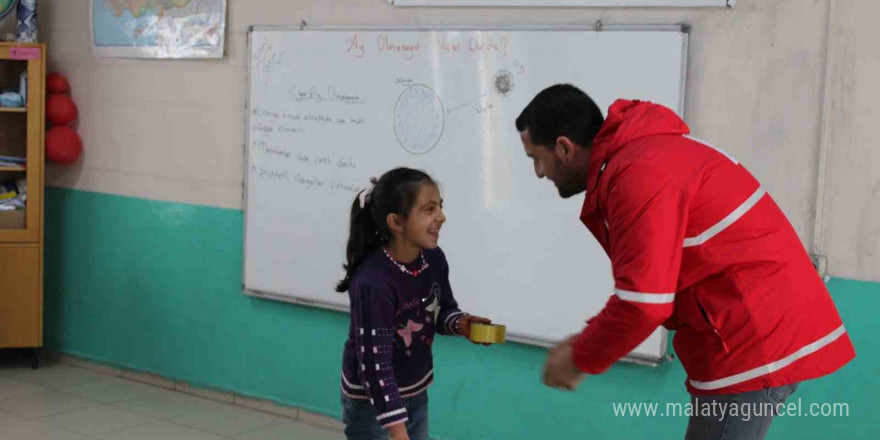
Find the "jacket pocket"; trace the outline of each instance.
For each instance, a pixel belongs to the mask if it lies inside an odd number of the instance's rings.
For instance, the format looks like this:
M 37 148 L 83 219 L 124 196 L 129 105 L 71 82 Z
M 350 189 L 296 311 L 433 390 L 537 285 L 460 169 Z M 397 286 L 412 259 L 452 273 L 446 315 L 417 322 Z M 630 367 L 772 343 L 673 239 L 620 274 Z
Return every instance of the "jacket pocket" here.
M 708 325 L 719 340 L 725 352 L 729 354 L 730 352 L 729 348 L 726 343 L 725 339 L 712 319 L 710 314 L 706 310 L 701 301 L 698 292 L 694 291 L 694 299 L 698 309 L 704 321 Z

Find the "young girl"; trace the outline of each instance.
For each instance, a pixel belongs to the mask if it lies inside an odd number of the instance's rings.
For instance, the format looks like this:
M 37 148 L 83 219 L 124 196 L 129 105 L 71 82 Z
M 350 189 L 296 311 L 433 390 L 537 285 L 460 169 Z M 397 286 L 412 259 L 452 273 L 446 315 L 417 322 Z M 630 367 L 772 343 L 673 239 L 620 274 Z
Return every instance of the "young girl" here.
M 343 356 L 342 387 L 343 419 L 348 440 L 375 439 L 428 440 L 427 389 L 433 379 L 432 345 L 435 334 L 469 336 L 470 323 L 491 323 L 488 319 L 467 315 L 459 310 L 448 280 L 449 269 L 443 252 L 438 247 L 439 232 L 446 219 L 442 210 L 443 202 L 437 184 L 424 172 L 406 168 L 398 168 L 385 173 L 371 188 L 360 192 L 352 206 L 345 278 L 336 286 L 339 292 L 349 291 L 351 307 L 351 325 Z

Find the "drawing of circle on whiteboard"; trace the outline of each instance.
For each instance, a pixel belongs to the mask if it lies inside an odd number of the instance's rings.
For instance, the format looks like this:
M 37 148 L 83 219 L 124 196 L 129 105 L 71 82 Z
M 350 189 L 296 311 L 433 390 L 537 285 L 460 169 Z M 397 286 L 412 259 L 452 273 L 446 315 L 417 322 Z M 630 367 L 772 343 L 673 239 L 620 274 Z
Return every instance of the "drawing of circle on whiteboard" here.
M 496 92 L 502 96 L 507 96 L 513 91 L 514 87 L 514 77 L 509 71 L 505 70 L 500 70 L 495 74 L 494 81 L 494 85 Z
M 444 107 L 438 95 L 428 86 L 421 84 L 414 84 L 404 90 L 399 97 L 394 110 L 394 128 L 397 139 L 401 146 L 410 153 L 418 155 L 427 153 L 433 149 L 440 140 L 445 126 Z

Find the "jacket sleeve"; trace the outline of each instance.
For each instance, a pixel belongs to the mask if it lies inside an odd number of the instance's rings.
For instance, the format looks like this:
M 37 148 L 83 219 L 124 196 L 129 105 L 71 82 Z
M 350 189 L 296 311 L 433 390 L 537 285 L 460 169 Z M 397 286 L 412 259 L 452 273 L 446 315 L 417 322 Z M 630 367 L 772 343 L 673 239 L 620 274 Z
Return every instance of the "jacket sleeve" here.
M 378 421 L 381 426 L 386 427 L 408 421 L 408 416 L 397 385 L 393 369 L 393 350 L 395 327 L 395 303 L 392 293 L 369 285 L 357 285 L 350 290 L 352 320 L 355 328 L 355 347 L 359 364 L 358 373 L 376 411 Z
M 459 309 L 459 305 L 454 297 L 449 280 L 449 268 L 444 254 L 440 251 L 442 263 L 442 279 L 439 302 L 440 310 L 437 318 L 436 327 L 437 332 L 443 335 L 460 336 L 461 334 L 458 330 L 458 325 L 459 321 L 465 314 Z
M 609 250 L 615 286 L 614 292 L 601 312 L 592 319 L 573 344 L 574 364 L 581 370 L 591 374 L 601 373 L 640 344 L 673 313 L 687 219 L 689 195 L 685 185 L 675 177 L 648 164 L 636 162 L 610 177 L 605 214 L 609 240 Z

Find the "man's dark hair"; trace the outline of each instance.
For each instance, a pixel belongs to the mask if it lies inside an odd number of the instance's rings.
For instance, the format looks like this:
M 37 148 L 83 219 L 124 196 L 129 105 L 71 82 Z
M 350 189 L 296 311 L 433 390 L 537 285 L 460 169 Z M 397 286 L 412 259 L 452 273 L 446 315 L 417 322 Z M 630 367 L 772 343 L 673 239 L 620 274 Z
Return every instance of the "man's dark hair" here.
M 559 136 L 566 136 L 578 145 L 585 147 L 590 145 L 604 122 L 604 118 L 599 108 L 588 95 L 573 85 L 567 84 L 558 84 L 549 87 L 538 93 L 522 112 L 516 120 L 516 129 L 521 132 L 528 130 L 531 141 L 536 145 L 553 146 Z

